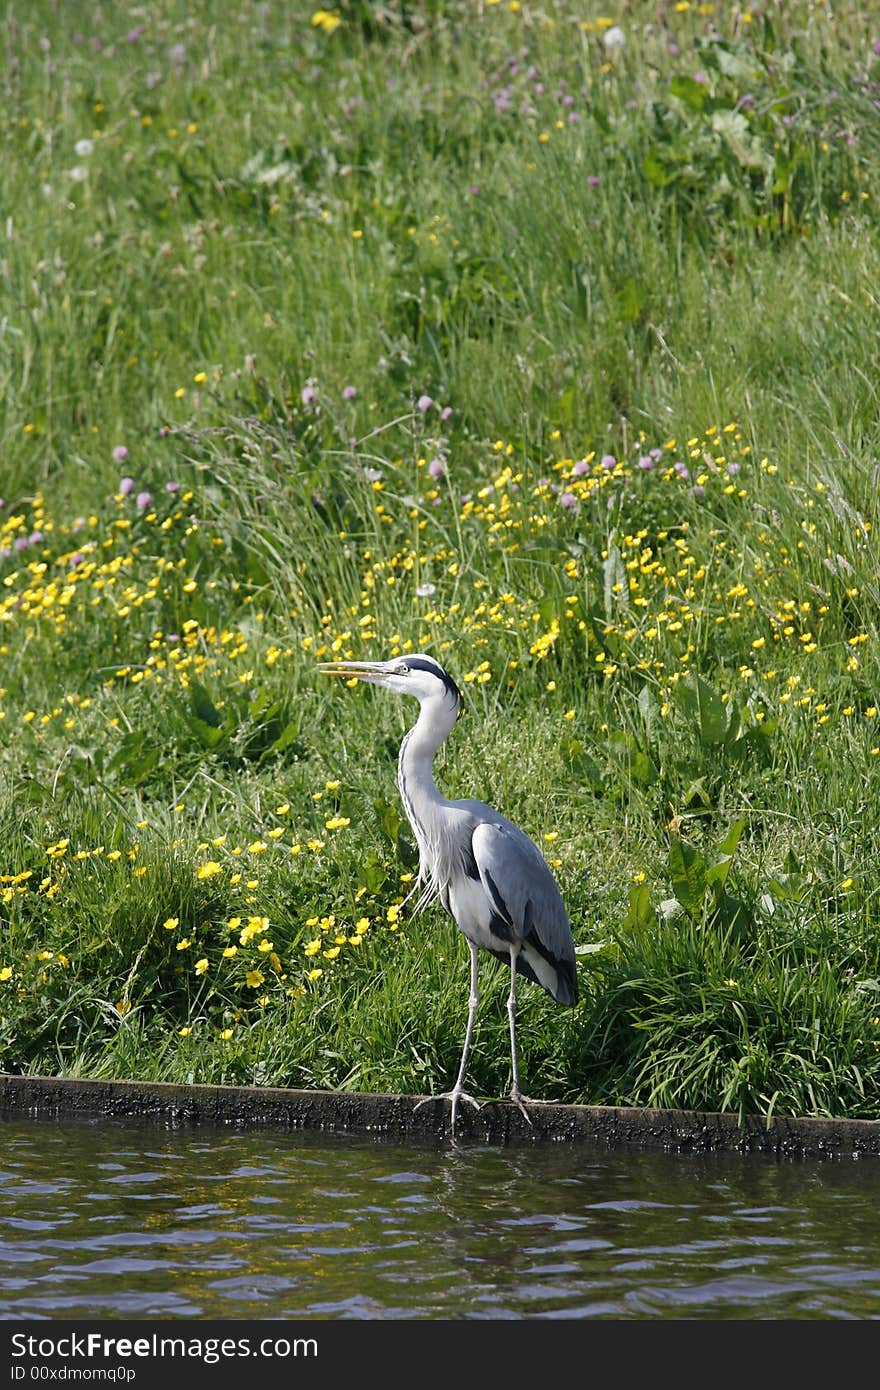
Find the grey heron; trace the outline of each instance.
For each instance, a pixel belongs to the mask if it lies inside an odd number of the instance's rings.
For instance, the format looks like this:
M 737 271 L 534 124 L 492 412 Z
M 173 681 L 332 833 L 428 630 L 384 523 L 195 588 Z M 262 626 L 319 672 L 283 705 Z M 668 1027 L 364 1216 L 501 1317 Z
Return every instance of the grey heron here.
M 440 793 L 433 776 L 433 759 L 458 718 L 461 694 L 453 679 L 435 659 L 419 653 L 382 662 L 336 661 L 321 663 L 322 674 L 358 679 L 419 700 L 418 719 L 405 735 L 399 749 L 398 782 L 401 799 L 419 849 L 416 910 L 437 899 L 466 938 L 470 952 L 470 988 L 467 1024 L 460 1066 L 453 1088 L 441 1097 L 451 1101 L 452 1136 L 461 1099 L 479 1108 L 479 1103 L 463 1089 L 479 997 L 477 952 L 481 947 L 511 966 L 508 1010 L 512 1072 L 511 1099 L 529 1120 L 519 1082 L 516 1036 L 516 977 L 518 972 L 541 986 L 561 1006 L 575 1005 L 578 997 L 575 950 L 570 923 L 555 876 L 534 842 L 515 824 L 483 801 L 468 799 L 449 801 Z

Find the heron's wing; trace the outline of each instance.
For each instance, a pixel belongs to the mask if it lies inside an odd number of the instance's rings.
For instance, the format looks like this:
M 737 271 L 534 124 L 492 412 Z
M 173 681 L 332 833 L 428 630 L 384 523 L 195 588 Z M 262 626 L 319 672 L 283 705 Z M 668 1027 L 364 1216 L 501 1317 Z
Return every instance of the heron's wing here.
M 482 822 L 475 827 L 472 836 L 472 852 L 480 879 L 495 911 L 510 931 L 512 940 L 520 944 L 520 954 L 528 972 L 560 1003 L 575 1003 L 577 998 L 574 946 L 570 922 L 555 877 L 540 852 L 528 836 L 512 823 L 499 824 Z

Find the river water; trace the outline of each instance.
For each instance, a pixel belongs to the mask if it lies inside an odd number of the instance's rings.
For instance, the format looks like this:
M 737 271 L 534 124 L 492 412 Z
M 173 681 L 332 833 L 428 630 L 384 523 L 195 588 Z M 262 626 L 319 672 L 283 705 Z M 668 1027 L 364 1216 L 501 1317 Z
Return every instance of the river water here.
M 0 1119 L 0 1318 L 60 1318 L 581 1319 L 863 1319 L 880 1317 L 880 1164 L 879 1160 L 778 1161 L 761 1156 L 646 1154 L 578 1147 L 433 1149 L 252 1131 L 174 1130 L 128 1123 L 68 1124 Z

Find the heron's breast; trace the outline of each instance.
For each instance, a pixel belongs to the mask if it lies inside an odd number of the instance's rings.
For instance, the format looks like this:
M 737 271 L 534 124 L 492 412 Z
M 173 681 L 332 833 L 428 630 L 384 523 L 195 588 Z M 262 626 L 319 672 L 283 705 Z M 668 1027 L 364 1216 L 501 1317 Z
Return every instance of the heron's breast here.
M 441 901 L 466 938 L 478 947 L 503 952 L 508 948 L 511 935 L 496 913 L 481 881 L 461 876 L 443 892 Z

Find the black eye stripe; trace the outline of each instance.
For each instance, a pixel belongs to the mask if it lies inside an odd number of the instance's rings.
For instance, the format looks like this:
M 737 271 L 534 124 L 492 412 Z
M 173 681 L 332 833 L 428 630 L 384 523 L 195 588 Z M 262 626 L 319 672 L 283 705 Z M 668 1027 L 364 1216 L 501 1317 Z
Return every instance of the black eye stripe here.
M 411 670 L 421 670 L 433 675 L 442 681 L 447 692 L 457 702 L 461 700 L 461 692 L 452 678 L 439 664 L 431 660 L 416 657 L 409 660 L 409 666 Z

